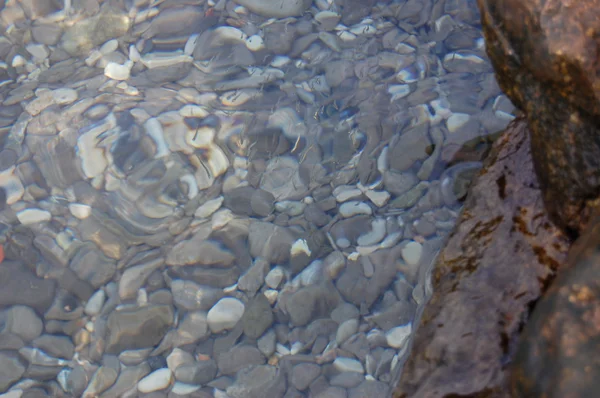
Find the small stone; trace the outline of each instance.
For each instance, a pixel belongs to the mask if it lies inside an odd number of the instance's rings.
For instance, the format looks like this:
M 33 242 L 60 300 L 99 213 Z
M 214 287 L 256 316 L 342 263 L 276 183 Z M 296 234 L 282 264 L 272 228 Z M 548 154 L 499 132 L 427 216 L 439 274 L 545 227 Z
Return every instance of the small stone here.
M 390 194 L 388 192 L 384 191 L 379 191 L 369 190 L 365 192 L 365 194 L 370 201 L 378 207 L 382 207 L 386 205 L 390 198 Z
M 74 102 L 78 99 L 78 94 L 76 90 L 67 88 L 61 88 L 52 91 L 52 96 L 55 104 L 60 105 L 66 105 L 70 104 Z
M 50 221 L 52 217 L 51 213 L 45 210 L 34 208 L 28 208 L 17 213 L 17 218 L 21 224 L 25 225 L 29 225 L 34 224 L 39 222 L 43 222 Z
M 249 337 L 253 339 L 259 338 L 266 330 L 270 328 L 273 322 L 274 318 L 270 304 L 266 297 L 261 293 L 254 297 L 248 304 L 242 318 L 242 322 L 244 333 Z
M 277 337 L 274 331 L 271 328 L 270 330 L 263 335 L 263 336 L 258 339 L 257 344 L 258 348 L 265 357 L 270 357 L 275 352 L 276 346 Z
M 296 16 L 300 16 L 310 5 L 313 2 L 309 0 L 235 0 L 235 2 L 247 8 L 251 11 L 259 15 L 266 17 L 283 18 Z
M 405 325 L 396 327 L 389 330 L 386 334 L 386 340 L 389 346 L 398 349 L 403 348 L 406 343 L 411 336 L 412 328 L 412 324 L 409 323 Z
M 359 361 L 354 359 L 342 357 L 339 357 L 334 360 L 333 365 L 339 372 L 349 372 L 364 373 L 363 365 Z
M 123 65 L 113 62 L 108 62 L 104 70 L 104 75 L 109 78 L 115 80 L 121 81 L 128 80 L 130 76 L 130 69 L 129 65 Z
M 165 389 L 170 385 L 173 378 L 173 375 L 170 369 L 166 368 L 161 368 L 151 373 L 140 380 L 137 385 L 138 390 L 142 393 L 148 393 Z
M 252 265 L 245 274 L 240 277 L 238 284 L 238 289 L 242 291 L 247 292 L 250 297 L 254 296 L 260 288 L 264 282 L 267 272 L 269 272 L 270 266 L 268 262 L 261 258 L 257 258 Z
M 206 313 L 198 311 L 199 312 L 190 312 L 186 313 L 183 319 L 178 326 L 173 342 L 174 346 L 181 346 L 194 343 L 207 337 L 210 333 L 208 329 L 208 322 Z
M 220 374 L 228 375 L 232 375 L 243 369 L 253 365 L 261 365 L 265 363 L 266 359 L 256 347 L 249 345 L 237 345 L 219 355 L 217 362 Z
M 342 204 L 339 208 L 339 213 L 342 217 L 347 218 L 357 215 L 372 215 L 372 209 L 367 203 L 355 201 L 350 201 Z
M 338 328 L 336 335 L 336 342 L 339 346 L 358 331 L 359 322 L 358 319 L 348 319 L 341 324 Z
M 218 301 L 210 310 L 207 316 L 207 320 L 210 328 L 213 333 L 219 333 L 225 330 L 232 329 L 240 320 L 244 314 L 245 306 L 240 300 L 230 297 L 226 297 Z
M 4 392 L 14 383 L 18 381 L 25 372 L 25 368 L 17 356 L 18 355 L 13 355 L 6 352 L 0 352 L 0 369 L 2 369 L 2 372 L 0 372 L 0 391 Z
M 422 252 L 422 246 L 419 242 L 411 241 L 403 248 L 401 253 L 404 260 L 408 265 L 414 266 L 418 265 L 421 258 Z
M 24 341 L 28 342 L 40 336 L 43 328 L 43 324 L 41 319 L 37 315 L 30 307 L 19 305 L 9 308 L 4 312 L 5 320 L 4 332 L 12 333 L 21 337 Z
M 159 343 L 173 323 L 174 310 L 171 306 L 165 305 L 147 305 L 137 308 L 114 311 L 109 315 L 107 325 L 109 334 L 106 339 L 107 344 L 106 349 L 107 353 L 111 353 L 115 354 L 128 349 L 135 349 L 151 347 Z
M 389 396 L 390 392 L 390 388 L 389 384 L 380 381 L 370 380 L 365 380 L 359 385 L 349 390 L 348 398 L 362 398 L 381 397 L 385 397 Z
M 236 381 L 226 389 L 227 395 L 233 398 L 283 398 L 285 392 L 286 386 L 285 378 L 281 370 L 272 366 L 266 365 L 259 365 L 246 368 L 240 371 L 237 375 Z
M 216 376 L 218 370 L 216 362 L 212 359 L 207 359 L 205 360 L 198 361 L 192 364 L 187 364 L 179 366 L 175 371 L 175 378 L 180 381 L 186 383 L 203 385 L 213 380 Z
M 309 386 L 321 373 L 321 368 L 319 365 L 310 363 L 300 363 L 302 364 L 295 365 L 293 369 L 292 368 L 291 382 L 297 389 L 301 391 L 306 390 Z
M 283 269 L 278 266 L 271 269 L 265 278 L 265 284 L 272 289 L 276 289 L 279 287 L 283 280 L 285 275 Z
M 216 288 L 209 286 L 201 285 L 189 280 L 176 279 L 171 282 L 171 290 L 175 303 L 182 308 L 189 311 L 204 310 L 210 309 L 223 295 L 222 289 Z

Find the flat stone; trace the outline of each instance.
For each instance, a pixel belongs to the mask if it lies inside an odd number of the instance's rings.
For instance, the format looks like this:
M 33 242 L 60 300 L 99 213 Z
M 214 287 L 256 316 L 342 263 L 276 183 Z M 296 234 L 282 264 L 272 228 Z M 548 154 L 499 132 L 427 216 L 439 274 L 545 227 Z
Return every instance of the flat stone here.
M 226 297 L 221 299 L 212 307 L 208 313 L 207 318 L 210 329 L 214 333 L 218 333 L 225 330 L 232 329 L 239 322 L 243 315 L 245 310 L 245 306 L 240 300 L 230 297 Z
M 402 257 L 407 264 L 411 266 L 417 266 L 420 261 L 422 253 L 422 246 L 419 242 L 412 241 L 407 243 L 402 250 Z
M 55 289 L 55 282 L 52 280 L 37 278 L 34 274 L 27 270 L 27 267 L 20 263 L 6 260 L 0 264 L 0 306 L 8 306 L 16 304 L 22 304 L 33 308 L 40 313 L 44 313 L 51 304 L 53 300 Z
M 109 315 L 107 324 L 108 330 L 107 345 L 106 352 L 115 354 L 125 350 L 145 348 L 154 346 L 159 343 L 173 323 L 174 310 L 171 306 L 165 305 L 148 305 L 133 309 L 127 309 L 119 311 L 114 311 Z
M 185 314 L 183 319 L 179 324 L 177 328 L 175 337 L 173 339 L 174 346 L 181 346 L 195 343 L 206 338 L 210 333 L 208 327 L 208 323 L 206 313 L 200 311 L 196 312 L 189 312 Z
M 234 374 L 240 370 L 246 368 L 251 365 L 261 365 L 265 363 L 266 359 L 256 347 L 248 345 L 238 345 L 223 353 L 218 356 L 217 363 L 220 373 L 226 375 L 230 375 Z
M 354 359 L 342 357 L 339 357 L 334 360 L 333 365 L 339 372 L 349 372 L 364 373 L 364 369 L 360 361 Z
M 258 221 L 254 221 L 250 224 L 249 231 L 249 238 L 250 252 L 253 257 L 261 257 L 273 264 L 281 264 L 287 262 L 290 256 L 290 252 L 292 245 L 296 239 L 288 229 L 270 223 Z
M 201 310 L 208 311 L 217 301 L 223 297 L 223 293 L 222 289 L 216 288 L 209 286 L 200 285 L 192 281 L 176 279 L 171 282 L 171 290 L 175 303 L 182 308 L 191 311 Z
M 350 337 L 355 334 L 358 330 L 359 323 L 358 319 L 349 319 L 341 323 L 337 331 L 336 336 L 336 341 L 339 346 Z
M 66 336 L 44 334 L 32 341 L 31 345 L 34 347 L 39 348 L 48 354 L 55 357 L 67 359 L 71 359 L 73 356 L 75 347 L 70 338 Z
M 4 392 L 14 383 L 18 381 L 25 372 L 25 366 L 21 362 L 18 357 L 18 355 L 7 352 L 0 352 L 0 369 L 2 369 L 2 372 L 0 372 L 0 392 Z
M 235 0 L 235 2 L 246 7 L 253 12 L 262 16 L 266 17 L 283 18 L 302 15 L 305 10 L 310 6 L 311 2 L 308 0 L 268 0 L 264 1 L 256 0 Z
M 364 380 L 361 384 L 353 388 L 348 391 L 348 398 L 361 398 L 382 397 L 387 397 L 390 393 L 390 388 L 388 384 L 380 381 Z
M 227 394 L 232 398 L 265 398 L 263 397 L 281 398 L 285 395 L 286 383 L 283 373 L 280 369 L 266 365 L 257 365 L 241 370 L 237 375 L 236 381 L 226 389 Z
M 265 277 L 270 270 L 270 264 L 262 258 L 257 258 L 252 265 L 245 274 L 241 276 L 238 282 L 238 289 L 247 293 L 251 297 L 255 295 L 265 281 Z
M 309 386 L 321 373 L 321 368 L 319 365 L 310 363 L 301 363 L 294 366 L 292 370 L 291 382 L 297 389 L 301 391 L 306 390 Z
M 339 302 L 339 297 L 325 287 L 314 285 L 302 288 L 293 294 L 286 305 L 286 309 L 290 316 L 291 323 L 296 326 L 303 326 L 307 324 L 315 318 L 321 317 L 329 315 Z
M 345 388 L 350 388 L 358 386 L 366 378 L 362 373 L 347 371 L 346 372 L 340 373 L 334 376 L 330 380 L 330 385 Z
M 270 328 L 273 322 L 274 318 L 271 306 L 265 295 L 261 293 L 255 296 L 247 305 L 242 319 L 242 323 L 245 335 L 253 339 L 258 339 L 266 330 Z
M 20 305 L 16 305 L 4 311 L 5 321 L 4 331 L 6 332 L 13 333 L 21 337 L 24 341 L 28 342 L 40 336 L 43 328 L 42 320 L 38 317 L 34 310 L 29 307 Z
M 171 370 L 167 368 L 162 368 L 154 371 L 143 378 L 139 381 L 137 385 L 138 389 L 141 393 L 148 393 L 165 389 L 170 385 L 173 377 Z
M 175 378 L 180 381 L 185 383 L 203 385 L 208 383 L 215 378 L 218 370 L 216 362 L 212 359 L 206 359 L 208 360 L 198 361 L 192 364 L 187 364 L 179 366 L 175 371 Z

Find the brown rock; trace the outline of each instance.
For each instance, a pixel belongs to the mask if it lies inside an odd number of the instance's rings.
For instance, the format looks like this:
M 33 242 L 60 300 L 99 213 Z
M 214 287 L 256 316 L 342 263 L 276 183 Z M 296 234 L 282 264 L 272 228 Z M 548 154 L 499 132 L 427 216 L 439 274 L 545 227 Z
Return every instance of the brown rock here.
M 515 369 L 512 382 L 513 396 L 528 397 L 559 397 L 572 398 L 597 396 L 600 389 L 600 360 L 597 354 L 597 343 L 600 338 L 600 213 L 596 212 L 590 223 L 590 226 L 572 247 L 566 265 L 542 299 L 537 303 L 532 316 L 524 330 L 515 359 Z
M 479 0 L 487 51 L 496 72 L 499 84 L 516 106 L 526 113 L 531 133 L 532 155 L 546 206 L 552 220 L 564 229 L 576 233 L 582 230 L 600 190 L 600 141 L 598 137 L 598 122 L 600 115 L 600 75 L 598 71 L 598 54 L 600 23 L 600 0 L 575 1 L 567 0 Z
M 516 348 L 522 321 L 528 314 L 528 305 L 539 297 L 559 266 L 564 261 L 569 243 L 564 234 L 550 223 L 542 205 L 541 195 L 531 160 L 529 139 L 524 119 L 516 119 L 507 129 L 505 133 L 495 144 L 482 170 L 472 185 L 457 226 L 439 257 L 432 275 L 433 296 L 424 311 L 412 348 L 412 354 L 405 366 L 395 397 L 424 397 L 429 398 L 459 396 L 480 397 L 508 397 L 508 364 Z

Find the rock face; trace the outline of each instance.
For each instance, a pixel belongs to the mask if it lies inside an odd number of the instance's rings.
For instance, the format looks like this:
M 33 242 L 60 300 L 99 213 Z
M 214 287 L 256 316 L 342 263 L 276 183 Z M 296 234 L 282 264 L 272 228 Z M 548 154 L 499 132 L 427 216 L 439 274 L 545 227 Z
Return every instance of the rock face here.
M 600 143 L 598 125 L 600 114 L 600 77 L 597 60 L 599 43 L 597 33 L 600 28 L 600 3 L 596 0 L 583 1 L 507 0 L 479 0 L 487 51 L 495 70 L 500 86 L 518 108 L 525 112 L 531 132 L 532 155 L 547 210 L 555 223 L 575 235 L 584 227 L 593 206 L 598 203 L 600 188 Z
M 432 275 L 434 296 L 425 308 L 412 348 L 412 354 L 406 363 L 395 397 L 425 397 L 429 398 L 459 396 L 482 397 L 510 397 L 508 389 L 509 362 L 516 349 L 523 318 L 527 317 L 530 303 L 538 299 L 560 265 L 564 262 L 569 243 L 565 235 L 549 221 L 544 209 L 540 191 L 531 160 L 529 139 L 525 119 L 516 119 L 495 144 L 482 170 L 473 183 L 457 226 L 439 256 Z
M 595 397 L 600 389 L 600 368 L 597 355 L 597 342 L 600 337 L 600 251 L 600 212 L 596 212 L 591 219 L 589 227 L 573 246 L 569 253 L 565 269 L 558 276 L 543 298 L 536 305 L 535 310 L 523 333 L 515 359 L 515 371 L 513 375 L 513 396 L 532 397 L 542 396 L 553 397 Z

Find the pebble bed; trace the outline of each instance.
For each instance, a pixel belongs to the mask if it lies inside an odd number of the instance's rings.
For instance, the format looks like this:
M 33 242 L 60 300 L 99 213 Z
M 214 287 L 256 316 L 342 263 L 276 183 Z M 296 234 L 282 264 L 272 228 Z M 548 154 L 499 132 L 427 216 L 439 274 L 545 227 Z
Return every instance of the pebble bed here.
M 390 396 L 409 348 L 415 315 L 428 296 L 428 268 L 455 222 L 468 182 L 481 165 L 464 150 L 483 144 L 513 118 L 513 106 L 499 90 L 486 55 L 474 0 L 63 0 L 6 0 L 0 13 L 0 223 L 6 258 L 0 266 L 0 397 L 84 397 L 349 398 Z

